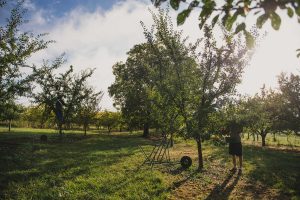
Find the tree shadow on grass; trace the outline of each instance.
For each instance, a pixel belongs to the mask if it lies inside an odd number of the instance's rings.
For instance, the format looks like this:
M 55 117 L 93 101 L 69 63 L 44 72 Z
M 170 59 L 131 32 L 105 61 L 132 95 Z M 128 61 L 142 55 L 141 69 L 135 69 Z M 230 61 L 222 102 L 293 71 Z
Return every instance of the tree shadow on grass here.
M 222 183 L 223 184 L 220 184 L 216 185 L 207 197 L 206 200 L 210 200 L 221 199 L 223 200 L 228 199 L 231 193 L 237 184 L 240 178 L 241 174 L 236 174 L 238 175 L 233 178 L 234 175 L 234 172 L 230 172 Z M 232 177 L 233 179 L 232 183 L 231 182 L 228 186 L 228 183 L 231 181 Z
M 252 184 L 256 185 L 257 183 L 261 183 L 268 187 L 275 188 L 279 190 L 279 196 L 285 196 L 287 200 L 295 196 L 300 197 L 300 171 L 299 173 L 300 165 L 300 152 L 290 152 L 282 150 L 275 149 L 265 148 L 254 146 L 250 146 L 246 145 L 244 148 L 244 159 L 253 166 L 253 169 L 247 174 Z M 264 192 L 262 191 L 255 191 L 258 192 Z
M 3 194 L 5 190 L 7 190 L 10 183 L 25 185 L 27 184 L 29 180 L 42 179 L 47 183 L 45 183 L 50 189 L 54 185 L 58 186 L 63 184 L 67 180 L 72 180 L 81 175 L 86 176 L 90 176 L 90 171 L 94 168 L 100 167 L 104 169 L 119 162 L 125 157 L 134 155 L 138 150 L 138 145 L 148 145 L 152 142 L 135 136 L 104 136 L 96 135 L 85 137 L 76 134 L 66 137 L 68 139 L 57 140 L 57 138 L 52 138 L 46 143 L 37 142 L 33 144 L 29 135 L 29 139 L 24 138 L 18 141 L 18 145 L 10 145 L 0 144 L 0 172 L 0 199 L 4 198 Z M 6 138 L 6 142 L 14 141 L 12 134 L 9 138 Z M 36 148 L 32 148 L 34 144 Z
M 168 187 L 166 191 L 170 191 L 175 190 L 180 187 L 185 183 L 193 179 L 200 173 L 199 170 L 193 170 L 189 172 L 187 172 L 187 173 L 183 178 L 177 181 L 173 182 L 171 186 L 169 188 Z M 185 171 L 181 168 L 176 168 L 178 169 L 172 170 L 169 172 L 174 175 L 178 175 L 179 173 Z

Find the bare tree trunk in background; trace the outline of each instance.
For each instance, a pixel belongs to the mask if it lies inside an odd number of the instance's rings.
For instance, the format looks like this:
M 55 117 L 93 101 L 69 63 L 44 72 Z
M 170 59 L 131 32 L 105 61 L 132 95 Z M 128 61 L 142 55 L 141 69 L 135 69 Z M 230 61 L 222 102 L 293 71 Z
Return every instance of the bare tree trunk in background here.
M 8 130 L 10 133 L 11 129 L 11 120 L 7 121 L 9 122 L 8 126 Z
M 203 168 L 203 163 L 202 148 L 201 139 L 200 137 L 196 139 L 198 152 L 198 170 L 204 169 Z
M 148 138 L 149 136 L 149 123 L 145 122 L 147 123 L 144 123 L 143 136 L 143 137 Z

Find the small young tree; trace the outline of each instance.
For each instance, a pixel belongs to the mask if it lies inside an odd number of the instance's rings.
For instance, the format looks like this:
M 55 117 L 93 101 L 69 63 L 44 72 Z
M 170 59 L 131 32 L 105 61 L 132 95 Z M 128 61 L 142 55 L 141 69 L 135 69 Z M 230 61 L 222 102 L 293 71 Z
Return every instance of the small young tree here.
M 102 98 L 103 94 L 102 92 L 94 92 L 94 89 L 86 86 L 86 87 L 83 92 L 84 93 L 84 99 L 82 100 L 78 110 L 77 113 L 76 120 L 77 118 L 78 123 L 83 125 L 84 133 L 85 136 L 89 125 L 90 124 L 96 120 L 96 116 L 99 111 L 100 111 L 100 107 L 99 104 Z
M 120 119 L 120 114 L 117 112 L 113 112 L 105 110 L 104 112 L 100 112 L 98 116 L 99 124 L 102 126 L 107 127 L 108 133 L 110 133 L 112 129 L 118 126 Z
M 23 107 L 21 105 L 17 105 L 14 101 L 11 100 L 6 102 L 3 107 L 0 107 L 0 120 L 8 121 L 8 129 L 9 133 L 11 131 L 12 121 L 15 120 L 19 119 L 21 115 L 22 110 L 23 112 Z
M 248 98 L 246 105 L 247 110 L 246 119 L 248 128 L 254 133 L 261 136 L 262 140 L 262 146 L 265 146 L 266 144 L 265 140 L 267 135 L 272 129 L 274 125 L 276 119 L 274 115 L 274 110 L 272 105 L 273 99 L 273 93 L 274 93 L 271 89 L 270 91 L 266 90 L 265 85 L 261 90 L 260 94 L 257 94 L 253 97 Z
M 63 57 L 58 57 L 49 67 L 47 62 L 40 68 L 34 67 L 34 74 L 35 80 L 41 90 L 40 92 L 36 92 L 33 96 L 35 103 L 45 105 L 45 109 L 56 114 L 56 119 L 60 134 L 62 134 L 62 124 L 65 123 L 67 127 L 70 127 L 71 123 L 76 121 L 76 114 L 80 107 L 82 102 L 86 97 L 87 93 L 85 92 L 87 79 L 92 75 L 94 70 L 89 69 L 84 71 L 79 74 L 74 74 L 72 65 L 65 73 L 55 74 L 55 70 L 59 68 L 64 62 Z M 58 103 L 61 106 L 59 106 L 61 110 L 58 110 Z
M 49 127 L 53 128 L 55 124 L 55 117 L 52 113 L 45 109 L 45 105 L 30 105 L 32 106 L 25 107 L 24 111 L 21 116 L 21 120 L 26 123 L 28 127 L 37 128 L 44 128 Z

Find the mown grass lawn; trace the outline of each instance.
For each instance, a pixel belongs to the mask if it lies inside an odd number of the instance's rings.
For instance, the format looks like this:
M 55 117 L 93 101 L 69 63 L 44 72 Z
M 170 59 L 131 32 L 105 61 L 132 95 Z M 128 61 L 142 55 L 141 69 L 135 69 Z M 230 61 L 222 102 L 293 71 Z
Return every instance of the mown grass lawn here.
M 141 165 L 145 159 L 138 146 L 142 146 L 148 152 L 157 141 L 140 138 L 140 135 L 127 133 L 99 134 L 92 133 L 85 137 L 82 132 L 67 132 L 61 139 L 56 132 L 51 130 L 16 129 L 11 133 L 0 132 L 0 199 L 300 199 L 300 151 L 296 149 L 263 148 L 253 145 L 244 145 L 244 170 L 243 175 L 233 174 L 229 172 L 231 161 L 228 155 L 226 146 L 216 146 L 206 141 L 203 148 L 205 163 L 205 169 L 201 172 L 196 172 L 196 150 L 194 142 L 177 139 L 174 148 L 170 149 L 172 160 L 176 161 L 171 165 L 156 165 L 152 168 L 146 165 Z M 193 159 L 193 164 L 190 169 L 182 171 L 178 162 L 182 155 L 190 155 Z M 45 143 L 38 141 L 42 134 L 47 134 L 49 140 Z

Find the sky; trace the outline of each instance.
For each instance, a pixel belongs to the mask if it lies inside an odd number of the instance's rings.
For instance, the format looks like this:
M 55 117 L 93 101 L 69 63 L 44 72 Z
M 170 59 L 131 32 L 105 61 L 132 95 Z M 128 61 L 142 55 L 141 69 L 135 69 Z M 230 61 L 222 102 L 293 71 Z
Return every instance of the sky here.
M 101 103 L 102 109 L 114 110 L 113 106 L 113 100 L 109 97 L 107 89 L 114 81 L 114 77 L 112 73 L 112 66 L 117 62 L 126 60 L 126 54 L 134 45 L 145 41 L 140 21 L 142 21 L 149 27 L 152 23 L 152 19 L 148 9 L 156 10 L 151 4 L 150 0 L 48 0 L 25 0 L 25 6 L 28 10 L 27 17 L 30 21 L 21 28 L 36 33 L 48 33 L 47 38 L 48 39 L 57 41 L 51 45 L 46 49 L 35 54 L 30 58 L 29 62 L 37 65 L 41 64 L 43 60 L 52 60 L 64 53 L 68 62 L 62 70 L 72 64 L 77 72 L 89 68 L 97 68 L 89 83 L 97 89 L 104 92 L 104 96 Z M 277 76 L 282 72 L 291 73 L 300 73 L 300 58 L 297 59 L 295 50 L 300 48 L 300 26 L 296 18 L 288 19 L 284 13 L 282 20 L 283 22 L 279 31 L 273 30 L 268 23 L 262 32 L 267 31 L 267 35 L 261 42 L 248 66 L 246 67 L 242 83 L 237 87 L 239 92 L 242 94 L 254 95 L 265 83 L 267 87 L 277 88 Z M 202 36 L 202 34 L 198 27 L 198 23 L 197 18 L 199 13 L 194 11 L 183 26 L 177 27 L 184 30 L 184 35 L 189 36 L 191 41 L 194 41 Z M 170 14 L 176 25 L 176 13 L 171 11 Z M 247 21 L 250 25 L 255 22 L 251 17 Z

